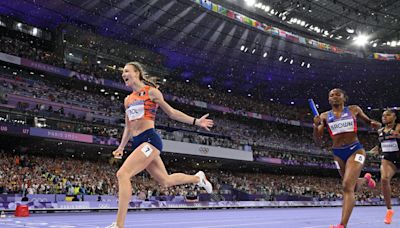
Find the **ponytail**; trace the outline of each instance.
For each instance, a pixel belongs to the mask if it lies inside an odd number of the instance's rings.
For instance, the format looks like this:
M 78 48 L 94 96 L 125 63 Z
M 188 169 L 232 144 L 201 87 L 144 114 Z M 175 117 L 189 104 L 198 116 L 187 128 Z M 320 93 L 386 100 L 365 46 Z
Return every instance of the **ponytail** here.
M 156 77 L 150 77 L 139 62 L 129 62 L 125 64 L 127 65 L 131 65 L 136 68 L 139 72 L 139 79 L 142 81 L 147 85 L 151 86 L 155 88 L 159 88 L 158 82 L 157 84 L 158 78 Z

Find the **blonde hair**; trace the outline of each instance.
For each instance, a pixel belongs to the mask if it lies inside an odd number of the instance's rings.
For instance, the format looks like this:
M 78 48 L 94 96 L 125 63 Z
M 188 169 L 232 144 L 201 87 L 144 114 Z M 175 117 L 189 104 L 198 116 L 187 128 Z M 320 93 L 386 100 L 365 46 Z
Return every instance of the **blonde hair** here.
M 155 88 L 158 88 L 159 86 L 157 82 L 158 78 L 156 77 L 150 77 L 146 71 L 144 69 L 142 65 L 138 62 L 129 62 L 125 64 L 127 65 L 131 65 L 136 68 L 139 72 L 139 80 L 143 81 L 145 84 L 151 86 Z

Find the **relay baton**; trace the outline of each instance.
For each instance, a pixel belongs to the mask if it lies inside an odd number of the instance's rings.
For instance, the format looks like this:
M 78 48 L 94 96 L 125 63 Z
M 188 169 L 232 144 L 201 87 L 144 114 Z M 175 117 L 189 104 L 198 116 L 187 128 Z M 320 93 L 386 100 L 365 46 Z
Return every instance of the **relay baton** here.
M 311 109 L 314 116 L 319 116 L 319 114 L 315 104 L 313 100 L 314 99 L 308 99 L 309 104 Z

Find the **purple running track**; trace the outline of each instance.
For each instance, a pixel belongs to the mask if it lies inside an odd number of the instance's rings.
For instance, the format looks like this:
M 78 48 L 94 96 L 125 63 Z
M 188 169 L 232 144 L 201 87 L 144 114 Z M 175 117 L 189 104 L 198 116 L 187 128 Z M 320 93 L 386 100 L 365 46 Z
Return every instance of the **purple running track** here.
M 252 209 L 189 210 L 139 211 L 133 211 L 128 213 L 125 226 L 127 228 L 223 228 L 242 227 L 263 228 L 268 227 L 291 228 L 328 228 L 330 224 L 338 224 L 341 213 L 341 208 L 337 207 L 335 208 L 276 208 Z M 26 218 L 14 218 L 8 214 L 7 218 L 0 219 L 0 228 L 6 228 L 22 227 L 27 228 L 45 227 L 52 228 L 102 228 L 110 224 L 115 220 L 116 212 L 89 212 L 73 213 L 61 212 L 59 213 L 53 213 L 31 214 L 31 216 Z M 391 228 L 400 227 L 400 220 L 396 213 L 393 218 L 393 223 L 390 225 L 385 225 L 383 221 L 386 211 L 386 207 L 355 207 L 348 228 L 376 228 L 380 227 Z

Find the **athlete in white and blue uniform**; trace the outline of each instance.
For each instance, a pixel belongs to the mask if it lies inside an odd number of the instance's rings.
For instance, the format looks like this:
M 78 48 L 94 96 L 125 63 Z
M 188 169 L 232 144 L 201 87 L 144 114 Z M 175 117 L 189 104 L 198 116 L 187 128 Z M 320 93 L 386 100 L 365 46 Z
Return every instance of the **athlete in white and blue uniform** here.
M 372 120 L 365 114 L 359 106 L 355 105 L 345 106 L 345 103 L 348 99 L 344 91 L 340 89 L 334 89 L 329 92 L 329 102 L 333 109 L 314 118 L 314 138 L 318 143 L 322 139 L 325 127 L 327 127 L 333 142 L 333 149 L 334 161 L 342 178 L 343 190 L 343 202 L 341 222 L 338 226 L 331 226 L 331 228 L 342 228 L 346 227 L 353 209 L 355 201 L 354 193 L 357 186 L 360 186 L 367 182 L 370 187 L 375 187 L 375 182 L 371 179 L 371 174 L 367 173 L 363 178 L 359 178 L 365 159 L 366 155 L 365 151 L 359 141 L 357 135 L 357 118 L 361 119 L 375 129 L 380 127 L 380 123 Z
M 331 137 L 333 138 L 337 135 L 345 133 L 352 133 L 357 134 L 357 121 L 355 117 L 350 110 L 348 106 L 345 106 L 340 114 L 340 116 L 336 116 L 332 110 L 328 111 L 327 118 L 325 122 Z M 357 140 L 350 144 L 338 147 L 333 147 L 332 150 L 334 155 L 338 157 L 343 161 L 346 162 L 350 156 L 360 149 L 364 149 L 360 142 Z

